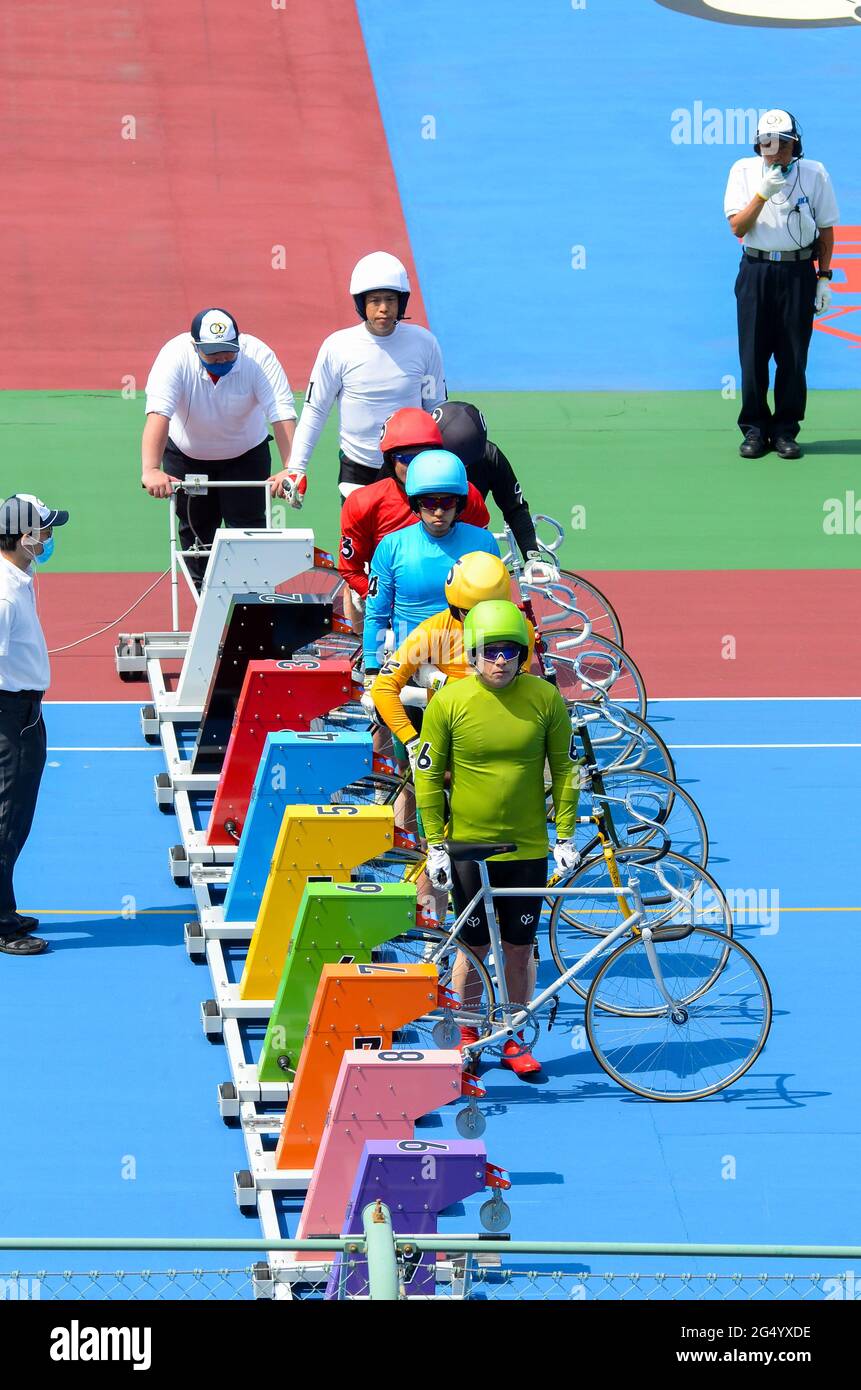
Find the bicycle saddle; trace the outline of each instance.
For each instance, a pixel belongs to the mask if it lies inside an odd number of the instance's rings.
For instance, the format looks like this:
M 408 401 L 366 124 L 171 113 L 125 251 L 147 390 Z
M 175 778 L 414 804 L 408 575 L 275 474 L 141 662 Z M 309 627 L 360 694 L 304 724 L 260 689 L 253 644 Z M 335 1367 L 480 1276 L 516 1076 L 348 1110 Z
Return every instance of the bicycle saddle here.
M 518 848 L 517 844 L 511 842 L 505 843 L 464 842 L 445 840 L 443 844 L 451 860 L 456 862 L 485 860 L 498 854 L 515 852 Z

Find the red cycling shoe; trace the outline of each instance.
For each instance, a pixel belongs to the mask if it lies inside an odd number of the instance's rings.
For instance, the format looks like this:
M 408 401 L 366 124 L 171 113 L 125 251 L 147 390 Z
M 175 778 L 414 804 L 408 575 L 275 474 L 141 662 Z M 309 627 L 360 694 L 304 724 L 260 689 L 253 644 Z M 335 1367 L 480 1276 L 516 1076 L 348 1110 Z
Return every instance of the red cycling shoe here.
M 517 1075 L 523 1077 L 536 1074 L 541 1071 L 541 1064 L 530 1052 L 519 1050 L 519 1044 L 512 1039 L 504 1045 L 502 1065 L 509 1068 Z M 522 1033 L 517 1035 L 522 1043 L 523 1037 Z
M 477 1042 L 479 1038 L 479 1034 L 478 1030 L 470 1026 L 460 1026 L 460 1041 L 458 1045 L 461 1050 Z

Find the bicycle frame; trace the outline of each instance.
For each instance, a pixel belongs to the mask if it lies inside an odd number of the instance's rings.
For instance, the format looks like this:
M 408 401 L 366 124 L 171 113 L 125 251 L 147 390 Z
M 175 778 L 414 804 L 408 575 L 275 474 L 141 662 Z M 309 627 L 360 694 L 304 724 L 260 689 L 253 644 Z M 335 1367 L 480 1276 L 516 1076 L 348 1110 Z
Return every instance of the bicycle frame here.
M 478 863 L 481 885 L 459 916 L 449 938 L 454 944 L 467 915 L 480 903 L 484 905 L 490 932 L 490 947 L 496 967 L 502 1010 L 518 1009 L 508 1024 L 501 1026 L 469 1046 L 466 1051 L 473 1053 L 510 1040 L 530 1017 L 539 1011 L 594 959 L 610 950 L 622 937 L 638 928 L 645 916 L 639 886 L 632 878 L 626 886 L 634 905 L 630 914 L 551 985 L 525 1005 L 512 1005 L 505 980 L 503 948 L 493 908 L 494 899 L 505 897 L 521 897 L 574 896 L 579 890 L 566 888 L 546 887 L 533 890 L 517 888 L 494 889 L 490 883 L 486 862 L 481 859 Z M 618 890 L 614 887 L 606 889 L 589 889 L 589 895 L 616 896 Z M 663 984 L 656 956 L 653 964 L 660 987 L 671 1007 L 672 1002 Z M 652 938 L 648 927 L 642 930 L 642 936 Z M 444 945 L 435 954 L 436 958 L 445 949 Z

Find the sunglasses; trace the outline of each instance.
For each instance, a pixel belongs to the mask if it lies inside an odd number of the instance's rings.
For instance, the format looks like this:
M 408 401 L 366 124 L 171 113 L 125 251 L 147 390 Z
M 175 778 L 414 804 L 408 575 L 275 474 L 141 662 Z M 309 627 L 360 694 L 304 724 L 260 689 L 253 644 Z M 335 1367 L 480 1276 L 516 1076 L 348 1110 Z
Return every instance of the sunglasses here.
M 411 463 L 421 450 L 398 450 L 393 452 L 393 457 L 395 461 L 407 465 Z
M 519 645 L 511 643 L 505 643 L 503 644 L 493 644 L 485 646 L 481 654 L 486 661 L 495 662 L 501 655 L 505 661 L 512 660 L 521 653 Z
M 458 499 L 456 496 L 448 495 L 433 496 L 429 495 L 419 497 L 420 508 L 424 510 L 447 510 L 456 506 Z

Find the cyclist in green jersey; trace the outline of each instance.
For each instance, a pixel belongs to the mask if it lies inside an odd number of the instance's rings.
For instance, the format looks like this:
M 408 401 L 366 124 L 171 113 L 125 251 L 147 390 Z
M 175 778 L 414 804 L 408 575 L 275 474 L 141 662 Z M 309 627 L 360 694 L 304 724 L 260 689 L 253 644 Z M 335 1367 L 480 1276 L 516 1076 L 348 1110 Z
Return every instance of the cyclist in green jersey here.
M 448 818 L 448 837 L 453 841 L 513 842 L 516 850 L 487 859 L 490 882 L 495 887 L 543 887 L 547 881 L 548 840 L 545 797 L 545 763 L 549 766 L 557 830 L 554 858 L 560 871 L 570 871 L 579 861 L 573 838 L 579 792 L 570 719 L 560 693 L 547 682 L 524 671 L 530 638 L 523 613 L 510 601 L 496 600 L 477 603 L 464 620 L 464 652 L 475 674 L 444 686 L 426 708 L 415 765 L 416 798 L 428 844 L 427 873 L 434 887 L 452 888 L 456 911 L 461 912 L 480 886 L 476 862 L 451 862 L 443 843 Z M 505 978 L 512 1003 L 529 1002 L 529 966 L 542 899 L 512 896 L 499 899 L 495 907 L 504 951 Z M 489 949 L 489 928 L 483 906 L 462 927 L 461 939 L 483 958 Z M 461 953 L 451 982 L 467 1008 L 476 1002 L 477 975 Z M 504 1063 L 521 1076 L 540 1071 L 540 1064 L 513 1040 L 505 1046 Z M 462 1046 L 478 1040 L 476 1030 L 463 1028 Z M 448 817 L 444 792 L 446 773 L 450 773 Z

